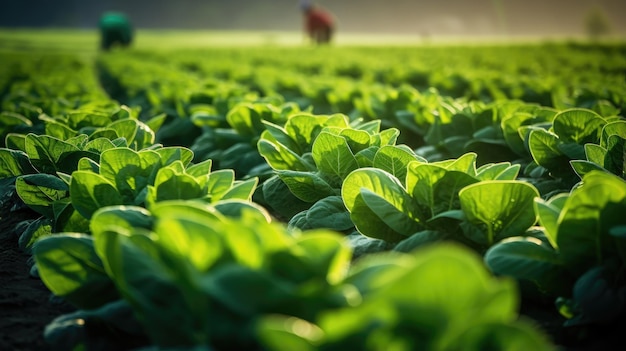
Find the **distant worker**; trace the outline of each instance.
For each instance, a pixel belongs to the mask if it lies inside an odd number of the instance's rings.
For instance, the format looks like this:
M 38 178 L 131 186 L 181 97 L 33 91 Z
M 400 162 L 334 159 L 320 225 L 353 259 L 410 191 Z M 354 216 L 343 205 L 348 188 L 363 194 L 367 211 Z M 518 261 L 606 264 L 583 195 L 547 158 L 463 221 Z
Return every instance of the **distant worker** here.
M 101 37 L 101 48 L 104 50 L 108 50 L 117 45 L 124 47 L 130 46 L 133 38 L 133 30 L 129 20 L 124 14 L 115 12 L 107 12 L 101 16 L 99 26 Z
M 300 0 L 301 8 L 304 14 L 305 24 L 305 29 L 308 36 L 315 44 L 328 44 L 332 39 L 335 28 L 335 20 L 332 14 L 307 0 Z

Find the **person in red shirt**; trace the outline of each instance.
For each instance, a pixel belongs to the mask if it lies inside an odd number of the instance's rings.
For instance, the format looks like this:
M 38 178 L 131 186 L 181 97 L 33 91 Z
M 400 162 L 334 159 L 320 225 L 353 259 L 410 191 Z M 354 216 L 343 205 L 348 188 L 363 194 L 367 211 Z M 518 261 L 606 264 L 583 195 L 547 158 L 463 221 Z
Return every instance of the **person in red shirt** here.
M 326 44 L 331 41 L 335 27 L 335 21 L 332 14 L 324 9 L 307 1 L 304 1 L 300 4 L 304 14 L 305 24 L 305 29 L 308 36 L 315 44 Z

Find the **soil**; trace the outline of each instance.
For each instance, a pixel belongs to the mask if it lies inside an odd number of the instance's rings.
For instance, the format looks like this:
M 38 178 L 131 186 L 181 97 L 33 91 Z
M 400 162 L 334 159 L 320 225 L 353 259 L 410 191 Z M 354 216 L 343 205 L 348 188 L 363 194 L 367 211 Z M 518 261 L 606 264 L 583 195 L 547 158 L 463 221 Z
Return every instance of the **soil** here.
M 13 351 L 52 351 L 46 343 L 43 336 L 45 326 L 58 316 L 75 310 L 69 305 L 54 299 L 51 293 L 39 278 L 31 276 L 29 260 L 32 256 L 18 247 L 18 236 L 15 229 L 18 223 L 24 220 L 36 218 L 37 214 L 28 209 L 10 211 L 10 207 L 16 202 L 6 200 L 0 211 L 0 350 Z

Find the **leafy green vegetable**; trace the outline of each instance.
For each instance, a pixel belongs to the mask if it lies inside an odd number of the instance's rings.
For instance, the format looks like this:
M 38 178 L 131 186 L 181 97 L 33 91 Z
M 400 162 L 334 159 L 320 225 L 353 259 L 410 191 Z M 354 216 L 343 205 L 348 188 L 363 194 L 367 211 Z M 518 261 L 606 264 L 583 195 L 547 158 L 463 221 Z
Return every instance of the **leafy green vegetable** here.
M 410 255 L 373 257 L 363 261 L 352 269 L 348 279 L 363 291 L 363 301 L 358 305 L 333 311 L 326 311 L 313 322 L 286 315 L 270 315 L 262 319 L 258 327 L 261 340 L 272 350 L 290 350 L 294 348 L 305 350 L 343 350 L 350 348 L 367 350 L 393 347 L 398 350 L 433 349 L 482 349 L 486 344 L 502 349 L 517 347 L 530 347 L 542 350 L 552 349 L 547 339 L 530 324 L 522 320 L 517 320 L 515 311 L 518 303 L 515 287 L 511 280 L 496 280 L 487 273 L 477 257 L 465 248 L 447 244 L 416 251 Z

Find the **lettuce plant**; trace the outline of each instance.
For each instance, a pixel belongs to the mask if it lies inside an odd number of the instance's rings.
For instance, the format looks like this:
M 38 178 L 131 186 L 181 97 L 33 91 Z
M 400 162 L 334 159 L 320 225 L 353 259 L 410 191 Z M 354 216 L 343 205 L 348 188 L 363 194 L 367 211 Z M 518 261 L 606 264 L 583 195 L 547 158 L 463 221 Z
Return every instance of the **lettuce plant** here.
M 505 140 L 501 126 L 501 121 L 511 110 L 519 106 L 522 102 L 510 100 L 503 102 L 486 103 L 479 101 L 467 101 L 439 96 L 437 92 L 430 91 L 416 102 L 423 105 L 422 110 L 413 119 L 429 117 L 430 122 L 419 128 L 411 127 L 409 118 L 416 112 L 403 112 L 398 114 L 403 117 L 403 134 L 405 129 L 422 133 L 425 145 L 419 145 L 416 151 L 419 155 L 430 161 L 439 161 L 452 158 L 456 158 L 468 152 L 474 152 L 479 155 L 478 164 L 507 161 L 515 159 L 515 154 Z
M 70 195 L 73 207 L 88 220 L 99 208 L 114 205 L 123 205 L 148 206 L 160 201 L 180 199 L 202 199 L 208 202 L 214 202 L 224 199 L 237 199 L 250 200 L 258 182 L 258 178 L 251 178 L 245 181 L 236 181 L 233 170 L 219 170 L 211 173 L 211 160 L 192 165 L 193 154 L 191 150 L 181 147 L 164 147 L 160 148 L 147 149 L 137 152 L 129 148 L 116 148 L 102 152 L 99 165 L 84 158 L 80 164 L 80 169 L 72 174 L 69 183 Z
M 581 179 L 584 175 L 592 170 L 599 170 L 609 172 L 626 180 L 626 159 L 624 156 L 626 153 L 626 121 L 622 120 L 607 123 L 603 128 L 599 144 L 595 143 L 588 143 L 584 145 L 586 160 L 574 160 L 570 161 L 571 165 Z
M 626 313 L 626 282 L 623 272 L 626 256 L 626 244 L 624 232 L 626 225 L 623 214 L 626 209 L 626 181 L 607 172 L 594 170 L 584 175 L 582 182 L 569 193 L 560 194 L 547 200 L 535 199 L 535 207 L 545 235 L 534 238 L 512 238 L 496 244 L 486 252 L 485 261 L 495 274 L 512 276 L 522 281 L 531 282 L 541 293 L 558 301 L 560 312 L 568 319 L 565 325 L 587 325 L 610 323 L 624 317 Z
M 278 125 L 284 125 L 288 118 L 292 115 L 300 112 L 299 107 L 292 103 L 281 103 L 281 101 L 266 101 L 259 99 L 255 101 L 245 101 L 234 103 L 223 117 L 225 126 L 216 125 L 215 119 L 200 113 L 191 116 L 191 120 L 197 125 L 203 128 L 202 134 L 194 142 L 190 148 L 194 153 L 196 163 L 210 158 L 219 169 L 233 169 L 239 178 L 255 176 L 266 176 L 271 170 L 265 161 L 259 154 L 257 147 L 257 143 L 261 135 L 266 128 L 266 122 Z
M 0 149 L 0 174 L 8 179 L 14 179 L 15 191 L 23 203 L 42 217 L 30 223 L 20 235 L 20 247 L 27 249 L 37 237 L 52 232 L 63 231 L 84 230 L 87 225 L 85 218 L 74 212 L 70 204 L 68 184 L 63 180 L 70 173 L 78 168 L 79 159 L 83 157 L 92 160 L 98 160 L 101 152 L 110 148 L 116 147 L 115 142 L 123 142 L 123 140 L 111 141 L 105 138 L 98 138 L 90 141 L 86 135 L 80 135 L 64 141 L 54 137 L 43 135 L 28 134 L 22 138 L 15 135 L 9 137 L 9 144 L 19 146 L 14 149 Z M 6 191 L 13 191 L 10 187 Z
M 124 106 L 104 111 L 92 109 L 87 105 L 79 109 L 54 118 L 43 115 L 39 118 L 44 121 L 46 134 L 9 134 L 6 138 L 6 148 L 0 149 L 0 177 L 15 177 L 15 190 L 24 204 L 43 216 L 28 225 L 20 236 L 20 246 L 25 250 L 40 236 L 53 232 L 86 230 L 88 225 L 87 218 L 75 210 L 69 195 L 71 175 L 80 168 L 80 164 L 98 164 L 102 153 L 110 149 L 131 145 L 136 148 L 153 145 L 154 133 L 148 125 L 137 120 L 134 111 Z M 158 128 L 159 118 L 154 118 L 150 124 Z
M 523 138 L 534 161 L 540 168 L 532 171 L 536 173 L 542 169 L 547 171 L 552 178 L 562 181 L 568 190 L 579 180 L 569 161 L 586 160 L 585 149 L 585 144 L 599 144 L 603 128 L 606 124 L 615 119 L 615 117 L 604 117 L 591 110 L 578 108 L 563 110 L 555 115 L 548 129 L 534 125 L 525 126 L 519 129 L 520 134 Z
M 320 311 L 346 306 L 359 300 L 356 291 L 342 284 L 351 256 L 349 247 L 337 233 L 322 230 L 306 232 L 289 231 L 282 225 L 269 223 L 269 214 L 259 206 L 249 202 L 234 200 L 220 201 L 212 205 L 198 202 L 177 200 L 157 203 L 149 210 L 132 206 L 116 206 L 99 209 L 91 220 L 92 235 L 64 233 L 40 239 L 34 247 L 34 255 L 43 281 L 55 294 L 88 311 L 101 310 L 122 299 L 130 306 L 144 333 L 154 345 L 162 348 L 207 347 L 218 350 L 246 350 L 259 348 L 254 330 L 255 322 L 265 314 L 286 314 L 312 321 Z M 69 327 L 65 332 L 67 340 L 73 331 Z M 63 335 L 64 330 L 57 330 L 53 335 Z M 65 327 L 73 323 L 67 317 Z
M 406 250 L 430 241 L 452 239 L 465 243 L 481 251 L 507 237 L 520 235 L 535 223 L 536 217 L 533 207 L 533 199 L 539 195 L 536 189 L 528 183 L 515 180 L 520 167 L 509 163 L 489 164 L 475 168 L 476 154 L 469 153 L 457 159 L 429 163 L 417 161 L 409 162 L 404 181 L 383 169 L 363 168 L 351 172 L 342 185 L 342 197 L 356 227 L 363 235 L 399 244 L 399 249 Z
M 554 350 L 546 337 L 529 321 L 517 316 L 518 297 L 515 283 L 507 278 L 503 280 L 492 277 L 482 264 L 480 257 L 466 248 L 448 243 L 420 249 L 408 254 L 377 254 L 363 259 L 353 266 L 346 280 L 360 291 L 362 296 L 362 303 L 336 310 L 322 312 L 313 322 L 284 315 L 271 315 L 263 318 L 258 327 L 259 333 L 268 350 L 372 350 L 483 350 L 487 349 L 508 350 L 532 349 L 537 350 Z
M 324 222 L 324 217 L 315 219 L 314 214 L 328 213 L 329 209 L 334 208 L 343 219 L 334 223 L 327 221 L 325 226 L 337 230 L 346 230 L 352 227 L 345 219 L 347 214 L 345 209 L 341 209 L 336 200 L 340 194 L 343 181 L 354 170 L 364 167 L 377 167 L 388 171 L 401 177 L 406 173 L 406 167 L 409 162 L 423 159 L 419 157 L 408 147 L 401 145 L 394 145 L 400 132 L 393 128 L 380 131 L 380 120 L 351 126 L 346 115 L 337 114 L 331 116 L 297 115 L 289 119 L 283 128 L 276 126 L 269 126 L 259 142 L 259 151 L 269 164 L 277 173 L 277 177 L 264 185 L 264 195 L 270 206 L 277 210 L 284 208 L 288 211 L 294 208 L 307 210 L 315 205 L 318 210 L 326 207 L 326 211 L 300 212 L 296 218 L 294 212 L 286 212 L 286 217 L 293 220 L 292 224 L 301 227 L 313 227 Z M 292 201 L 296 206 L 273 200 L 276 191 L 270 187 L 276 182 L 282 182 L 295 197 Z

